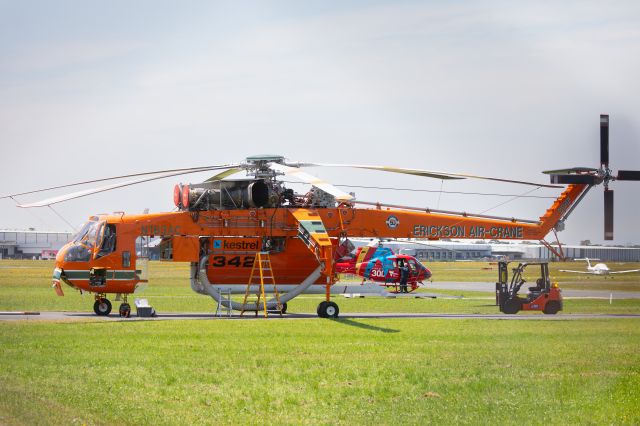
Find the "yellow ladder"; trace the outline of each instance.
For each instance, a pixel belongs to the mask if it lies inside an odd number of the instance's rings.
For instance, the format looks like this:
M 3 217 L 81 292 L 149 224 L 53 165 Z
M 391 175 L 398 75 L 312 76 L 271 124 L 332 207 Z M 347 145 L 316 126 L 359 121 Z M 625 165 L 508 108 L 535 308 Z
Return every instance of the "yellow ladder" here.
M 258 308 L 262 299 L 264 313 L 264 317 L 268 318 L 267 302 L 265 294 L 265 281 L 270 280 L 273 287 L 274 294 L 276 299 L 276 309 L 282 317 L 282 310 L 283 306 L 280 300 L 280 296 L 278 292 L 273 274 L 269 252 L 257 252 L 255 256 L 249 280 L 246 289 L 243 302 L 243 308 L 241 311 L 240 316 L 242 316 L 247 309 L 246 308 L 247 301 L 250 294 L 252 285 L 259 284 L 259 288 L 256 294 L 257 295 L 257 299 L 255 303 L 255 315 L 257 318 L 258 312 Z M 254 282 L 259 278 L 259 282 Z

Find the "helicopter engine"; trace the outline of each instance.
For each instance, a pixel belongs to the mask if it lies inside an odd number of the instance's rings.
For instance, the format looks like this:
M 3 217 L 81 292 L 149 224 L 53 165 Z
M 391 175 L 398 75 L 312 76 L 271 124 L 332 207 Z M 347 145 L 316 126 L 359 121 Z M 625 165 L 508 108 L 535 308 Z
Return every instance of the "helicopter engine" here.
M 190 185 L 176 185 L 174 189 L 174 202 L 177 207 L 183 210 L 196 211 L 232 209 L 261 208 L 275 207 L 279 202 L 280 197 L 276 189 L 266 181 L 262 179 L 250 180 L 231 180 L 208 182 Z

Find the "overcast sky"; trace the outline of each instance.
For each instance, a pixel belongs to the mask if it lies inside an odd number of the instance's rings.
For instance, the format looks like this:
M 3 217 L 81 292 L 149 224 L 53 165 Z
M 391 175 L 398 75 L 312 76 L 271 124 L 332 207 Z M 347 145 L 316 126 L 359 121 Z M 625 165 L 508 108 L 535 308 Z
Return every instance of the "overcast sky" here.
M 3 153 L 0 171 L 0 195 L 78 181 L 140 171 L 238 162 L 249 155 L 272 153 L 301 161 L 361 163 L 469 173 L 548 183 L 541 170 L 572 166 L 599 166 L 599 113 L 611 114 L 611 168 L 640 170 L 640 3 L 636 1 L 517 2 L 303 1 L 166 2 L 156 1 L 0 1 L 0 139 Z M 434 192 L 386 191 L 345 187 L 364 200 L 538 219 L 553 200 L 543 198 L 520 199 L 498 206 L 511 198 L 439 193 L 443 191 L 525 194 L 531 187 L 473 181 L 451 182 L 373 172 L 314 168 L 307 171 L 337 184 L 420 189 Z M 158 181 L 55 205 L 56 211 L 75 227 L 93 213 L 120 211 L 134 213 L 171 210 L 174 183 L 203 180 L 207 174 Z M 560 237 L 564 243 L 603 242 L 603 199 L 601 187 L 594 189 L 572 215 Z M 640 243 L 640 184 L 614 181 L 616 244 Z M 49 208 L 23 210 L 7 199 L 1 201 L 0 228 L 67 230 L 71 228 Z M 556 196 L 560 191 L 539 189 L 527 195 Z M 18 201 L 34 201 L 60 193 L 50 193 Z

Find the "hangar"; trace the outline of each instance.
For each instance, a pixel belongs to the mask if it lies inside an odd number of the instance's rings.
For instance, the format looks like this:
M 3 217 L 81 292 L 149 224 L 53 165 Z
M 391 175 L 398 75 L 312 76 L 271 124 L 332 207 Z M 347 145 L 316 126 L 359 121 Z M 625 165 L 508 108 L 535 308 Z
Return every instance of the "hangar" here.
M 72 238 L 73 234 L 69 232 L 47 231 L 41 231 L 33 229 L 25 230 L 14 230 L 0 229 L 0 259 L 50 259 L 54 258 L 58 250 Z
M 640 262 L 640 246 L 631 247 L 595 246 L 591 245 L 587 246 L 573 245 L 563 245 L 564 254 L 568 259 L 587 258 L 600 259 L 601 261 L 634 262 Z M 526 251 L 526 258 L 537 258 L 554 260 L 558 260 L 556 256 L 547 248 L 541 245 L 532 244 Z

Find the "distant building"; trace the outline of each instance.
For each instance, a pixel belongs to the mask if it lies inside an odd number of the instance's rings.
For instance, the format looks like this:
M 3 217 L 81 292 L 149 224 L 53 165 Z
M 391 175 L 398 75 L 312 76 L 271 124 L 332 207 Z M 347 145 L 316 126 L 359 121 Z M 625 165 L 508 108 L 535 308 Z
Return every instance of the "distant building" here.
M 50 259 L 55 258 L 57 251 L 71 239 L 74 234 L 67 232 L 41 231 L 33 230 L 4 230 L 0 229 L 0 259 Z
M 569 259 L 588 258 L 598 259 L 602 261 L 625 262 L 640 262 L 640 247 L 621 247 L 601 246 L 591 245 L 587 246 L 575 245 L 563 245 L 562 247 L 565 257 Z M 525 245 L 525 250 L 523 254 L 523 258 L 535 258 L 557 260 L 557 257 L 547 248 L 539 244 L 533 244 L 529 245 Z
M 422 261 L 439 261 L 470 260 L 490 258 L 492 255 L 491 245 L 487 244 L 479 244 L 451 242 L 435 242 L 428 245 L 421 245 L 413 244 L 410 246 L 400 248 L 401 244 L 398 245 L 399 252 L 411 255 Z

